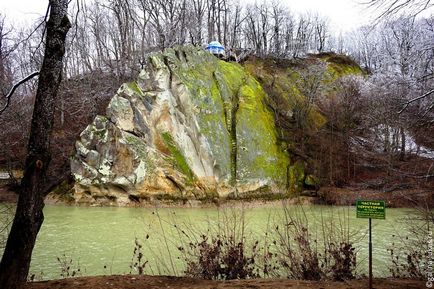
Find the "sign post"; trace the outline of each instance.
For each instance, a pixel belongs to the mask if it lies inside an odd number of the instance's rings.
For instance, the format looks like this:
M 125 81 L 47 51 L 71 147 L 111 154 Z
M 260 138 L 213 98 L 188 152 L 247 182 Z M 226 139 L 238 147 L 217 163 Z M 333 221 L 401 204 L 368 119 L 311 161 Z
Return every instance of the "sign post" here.
M 369 218 L 369 266 L 369 289 L 372 289 L 372 280 L 373 276 L 372 271 L 372 227 L 371 229 L 372 220 L 373 219 Z
M 385 219 L 385 201 L 371 201 L 357 200 L 356 205 L 357 218 L 368 218 L 369 220 L 369 270 L 369 289 L 372 289 L 372 219 Z

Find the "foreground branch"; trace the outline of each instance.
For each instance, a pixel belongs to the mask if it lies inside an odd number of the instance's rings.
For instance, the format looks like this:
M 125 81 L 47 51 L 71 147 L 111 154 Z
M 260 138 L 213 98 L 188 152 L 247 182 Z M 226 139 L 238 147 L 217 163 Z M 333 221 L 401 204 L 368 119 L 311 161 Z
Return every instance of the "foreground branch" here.
M 0 114 L 4 112 L 6 110 L 10 103 L 10 100 L 13 94 L 18 87 L 36 76 L 39 75 L 40 72 L 38 71 L 34 71 L 36 72 L 33 72 L 18 82 L 13 85 L 13 86 L 5 97 L 6 97 L 6 103 L 2 109 L 0 110 Z
M 414 98 L 410 100 L 405 103 L 403 108 L 397 113 L 400 114 L 412 103 L 422 99 L 428 96 L 433 93 L 434 93 L 434 89 L 432 90 L 431 90 L 420 96 Z
M 395 16 L 404 11 L 404 13 L 412 17 L 414 17 L 433 6 L 432 0 L 368 0 L 360 2 L 360 4 L 365 5 L 369 8 L 374 10 L 375 12 L 379 11 L 380 14 L 375 18 L 378 20 Z

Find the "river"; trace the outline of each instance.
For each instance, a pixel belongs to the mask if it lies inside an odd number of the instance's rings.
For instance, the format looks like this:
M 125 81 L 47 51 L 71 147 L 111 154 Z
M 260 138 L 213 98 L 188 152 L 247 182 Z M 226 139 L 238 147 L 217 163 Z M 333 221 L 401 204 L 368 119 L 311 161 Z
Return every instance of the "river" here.
M 181 275 L 183 271 L 183 258 L 177 247 L 182 246 L 187 247 L 189 242 L 201 234 L 210 234 L 219 230 L 241 229 L 240 223 L 244 222 L 244 233 L 248 241 L 257 240 L 263 242 L 267 231 L 268 241 L 272 240 L 275 227 L 284 224 L 281 205 L 244 208 L 239 207 L 222 209 L 212 208 L 141 208 L 91 207 L 46 206 L 44 210 L 45 218 L 34 249 L 30 272 L 38 279 L 53 279 L 61 277 L 61 267 L 65 268 L 64 275 L 80 268 L 79 275 L 121 274 L 130 272 L 136 237 L 142 245 L 143 260 L 149 260 L 145 272 L 149 274 Z M 287 211 L 294 212 L 310 224 L 312 236 L 321 240 L 322 224 L 333 224 L 348 229 L 357 251 L 357 273 L 367 273 L 368 220 L 355 218 L 355 207 L 329 207 L 321 206 L 293 207 L 289 206 Z M 377 277 L 390 275 L 388 268 L 391 259 L 387 248 L 391 248 L 397 234 L 407 235 L 406 228 L 400 220 L 411 213 L 411 209 L 386 209 L 386 220 L 373 220 L 373 241 L 374 273 Z M 233 227 L 236 222 L 239 227 Z M 190 236 L 190 241 L 185 236 Z

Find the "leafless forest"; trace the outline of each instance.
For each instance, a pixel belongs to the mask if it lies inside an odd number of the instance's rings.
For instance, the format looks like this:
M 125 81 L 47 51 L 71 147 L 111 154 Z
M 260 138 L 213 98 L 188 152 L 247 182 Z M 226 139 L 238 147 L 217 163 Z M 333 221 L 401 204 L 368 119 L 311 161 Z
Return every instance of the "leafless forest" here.
M 336 148 L 318 152 L 307 147 L 303 153 L 321 162 L 323 179 L 332 184 L 346 183 L 355 178 L 355 167 L 374 166 L 389 175 L 395 175 L 429 183 L 433 174 L 431 167 L 423 158 L 419 163 L 419 155 L 432 157 L 433 141 L 433 95 L 434 18 L 418 16 L 422 6 L 406 6 L 398 13 L 393 9 L 385 10 L 371 26 L 364 26 L 351 33 L 339 34 L 331 29 L 329 19 L 317 14 L 295 14 L 290 8 L 276 2 L 248 5 L 226 0 L 182 0 L 160 1 L 136 0 L 112 1 L 74 1 L 68 12 L 73 26 L 68 34 L 64 70 L 64 79 L 59 100 L 56 105 L 56 117 L 53 147 L 56 172 L 66 172 L 74 138 L 96 114 L 103 112 L 108 100 L 121 82 L 135 77 L 143 64 L 148 53 L 176 45 L 203 45 L 212 40 L 217 40 L 234 53 L 247 54 L 253 57 L 298 60 L 310 54 L 329 52 L 348 55 L 365 70 L 366 76 L 357 78 L 342 78 L 339 83 L 344 88 L 333 100 L 323 101 L 320 88 L 306 93 L 312 98 L 307 102 L 319 107 L 330 122 L 320 131 L 313 131 L 299 119 L 295 121 L 301 135 L 315 148 L 319 144 L 336 143 Z M 29 81 L 19 87 L 9 100 L 7 96 L 14 84 L 39 69 L 43 56 L 44 18 L 30 27 L 15 28 L 5 14 L 0 16 L 0 76 L 2 99 L 0 159 L 3 167 L 18 168 L 23 166 L 36 80 Z M 308 73 L 311 80 L 315 72 L 312 68 Z M 408 165 L 414 160 L 418 166 Z M 371 3 L 379 10 L 378 3 Z

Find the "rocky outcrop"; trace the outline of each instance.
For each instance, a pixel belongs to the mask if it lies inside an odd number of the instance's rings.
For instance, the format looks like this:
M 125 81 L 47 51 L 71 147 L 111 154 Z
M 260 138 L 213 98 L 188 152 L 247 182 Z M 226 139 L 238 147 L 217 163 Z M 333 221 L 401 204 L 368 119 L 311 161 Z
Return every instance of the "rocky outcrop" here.
M 76 144 L 76 153 L 71 162 L 71 169 L 76 181 L 75 198 L 78 202 L 103 202 L 122 203 L 152 198 L 197 199 L 242 194 L 265 189 L 274 192 L 287 187 L 289 158 L 278 142 L 273 116 L 264 103 L 266 95 L 260 84 L 238 64 L 225 62 L 198 48 L 190 47 L 181 47 L 150 56 L 146 65 L 135 82 L 122 85 L 110 102 L 105 116 L 98 116 L 81 134 Z

